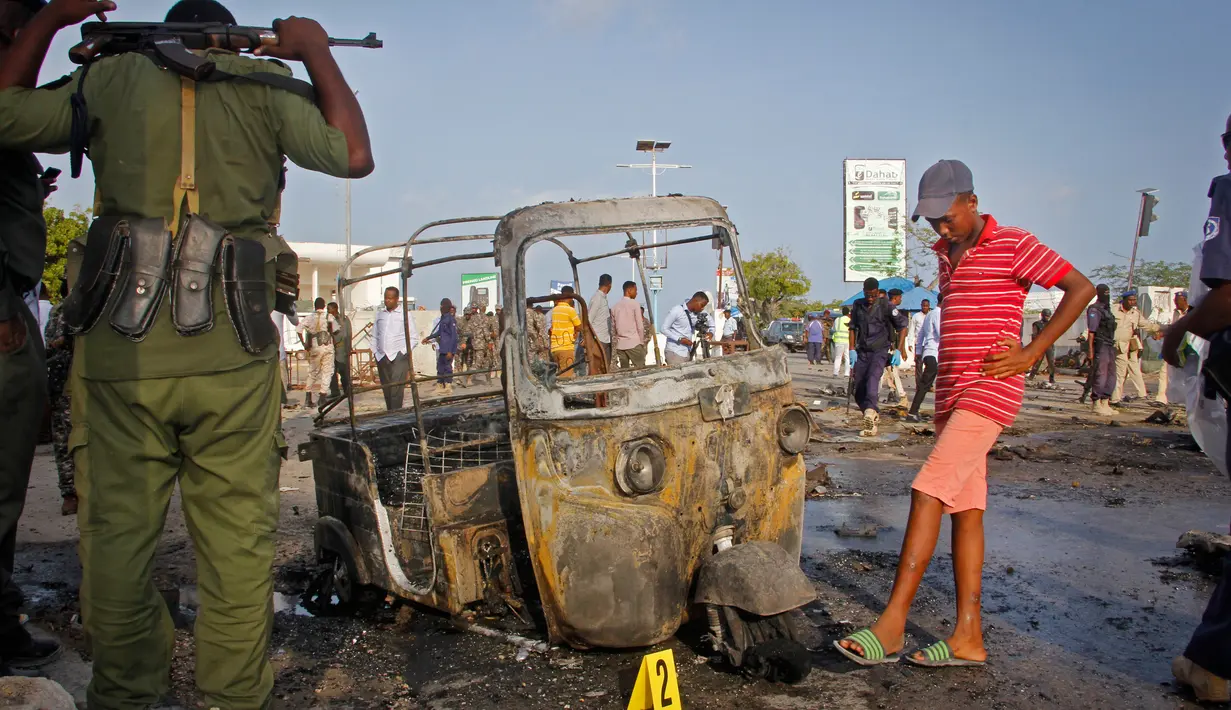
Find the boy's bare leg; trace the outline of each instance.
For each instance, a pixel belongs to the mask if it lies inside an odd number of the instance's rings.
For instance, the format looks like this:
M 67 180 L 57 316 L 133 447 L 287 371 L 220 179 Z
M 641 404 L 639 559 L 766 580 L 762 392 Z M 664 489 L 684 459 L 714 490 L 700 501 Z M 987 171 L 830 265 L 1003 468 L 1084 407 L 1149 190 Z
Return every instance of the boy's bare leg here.
M 985 661 L 988 656 L 982 640 L 981 614 L 981 587 L 985 548 L 983 521 L 984 511 L 975 509 L 952 514 L 952 540 L 954 575 L 957 598 L 957 618 L 953 634 L 946 640 L 955 658 L 973 661 Z M 914 655 L 920 660 L 925 660 L 921 652 Z
M 909 611 L 933 554 L 938 539 L 943 513 L 943 505 L 940 500 L 916 490 L 912 490 L 911 508 L 894 584 L 888 604 L 879 619 L 871 626 L 871 630 L 880 641 L 887 656 L 901 651 Z M 863 655 L 861 644 L 845 640 L 841 643 L 847 649 Z M 980 565 L 982 558 L 982 539 L 980 535 L 979 550 Z

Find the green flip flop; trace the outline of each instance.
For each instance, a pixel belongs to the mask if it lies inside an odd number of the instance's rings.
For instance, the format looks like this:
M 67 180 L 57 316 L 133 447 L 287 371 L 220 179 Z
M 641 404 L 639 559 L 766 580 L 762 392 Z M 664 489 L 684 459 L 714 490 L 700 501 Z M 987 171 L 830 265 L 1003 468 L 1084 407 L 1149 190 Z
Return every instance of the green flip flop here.
M 940 641 L 921 650 L 924 657 L 922 660 L 916 658 L 914 653 L 905 656 L 906 661 L 917 666 L 930 668 L 953 667 L 982 667 L 987 664 L 983 661 L 975 661 L 957 658 L 953 654 L 951 649 L 945 641 Z
M 900 662 L 900 655 L 896 653 L 886 657 L 884 647 L 869 627 L 855 632 L 841 640 L 834 642 L 834 647 L 847 658 L 862 666 L 874 666 L 883 664 Z M 853 651 L 842 646 L 841 641 L 851 641 L 860 645 L 864 651 L 862 656 Z

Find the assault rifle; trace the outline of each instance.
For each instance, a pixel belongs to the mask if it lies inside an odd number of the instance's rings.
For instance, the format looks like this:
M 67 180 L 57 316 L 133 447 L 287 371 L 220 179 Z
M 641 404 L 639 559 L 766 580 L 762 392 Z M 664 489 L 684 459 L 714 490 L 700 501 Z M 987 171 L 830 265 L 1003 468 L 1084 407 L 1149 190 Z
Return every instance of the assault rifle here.
M 82 42 L 71 49 L 68 56 L 78 65 L 88 65 L 100 57 L 132 52 L 146 54 L 163 66 L 196 81 L 206 80 L 215 70 L 214 62 L 191 51 L 217 48 L 238 52 L 252 52 L 263 46 L 277 46 L 280 40 L 275 28 L 262 28 L 210 23 L 155 23 L 92 22 L 81 25 Z M 374 32 L 361 39 L 327 39 L 330 46 L 380 49 L 383 45 Z

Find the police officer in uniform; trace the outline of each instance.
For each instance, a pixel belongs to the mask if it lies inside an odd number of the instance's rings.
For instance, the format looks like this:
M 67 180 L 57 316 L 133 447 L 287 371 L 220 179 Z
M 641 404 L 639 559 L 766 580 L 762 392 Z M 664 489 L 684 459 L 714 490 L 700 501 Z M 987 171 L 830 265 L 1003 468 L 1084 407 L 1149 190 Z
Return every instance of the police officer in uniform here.
M 1088 395 L 1093 397 L 1092 410 L 1095 415 L 1104 416 L 1114 416 L 1115 412 L 1109 404 L 1114 388 L 1116 351 L 1115 339 L 1116 329 L 1116 321 L 1111 305 L 1110 287 L 1105 284 L 1099 284 L 1096 288 L 1096 302 L 1087 309 L 1087 328 L 1090 334 L 1087 339 L 1089 371 L 1080 402 L 1084 404 Z
M 48 396 L 44 345 L 37 319 L 28 308 L 21 295 L 37 286 L 43 277 L 46 240 L 46 228 L 42 213 L 46 190 L 41 178 L 42 167 L 30 150 L 10 150 L 0 144 L 0 666 L 36 666 L 53 659 L 59 652 L 58 644 L 33 640 L 20 623 L 19 610 L 24 598 L 12 579 L 17 526 L 24 507 L 33 457 Z M 8 65 L 13 40 L 43 4 L 34 0 L 0 0 L 0 68 Z
M 890 349 L 895 347 L 900 353 L 904 347 L 908 324 L 906 315 L 890 303 L 887 297 L 879 297 L 879 281 L 874 278 L 867 278 L 864 283 L 865 298 L 855 303 L 852 309 L 850 325 L 849 348 L 857 354 L 853 372 L 855 400 L 864 416 L 864 428 L 859 435 L 870 437 L 877 435 L 879 419 L 878 395 L 881 379 L 889 360 Z
M 1188 333 L 1210 340 L 1210 349 L 1205 368 L 1205 382 L 1222 382 L 1214 388 L 1227 400 L 1231 401 L 1231 330 L 1231 174 L 1215 177 L 1210 188 L 1211 208 L 1205 226 L 1200 281 L 1211 290 L 1198 300 L 1195 291 L 1193 306 L 1186 315 L 1167 328 L 1162 350 L 1164 360 L 1173 367 L 1181 367 L 1180 350 Z M 1183 655 L 1173 660 L 1173 672 L 1178 681 L 1193 688 L 1199 700 L 1225 703 L 1231 701 L 1231 556 L 1224 561 L 1223 574 Z M 1222 140 L 1224 157 L 1231 169 L 1231 117 L 1228 117 Z M 1226 444 L 1227 452 L 1231 454 L 1231 433 Z
M 66 323 L 76 333 L 73 411 L 71 440 L 79 498 L 82 618 L 94 665 L 87 702 L 92 710 L 149 707 L 167 692 L 175 638 L 172 620 L 150 577 L 153 557 L 176 482 L 196 554 L 200 607 L 195 628 L 196 682 L 209 708 L 266 708 L 271 701 L 273 680 L 267 649 L 272 627 L 272 571 L 278 510 L 278 474 L 285 445 L 280 432 L 278 341 L 269 308 L 289 309 L 287 288 L 289 248 L 269 230 L 284 155 L 301 167 L 340 177 L 362 178 L 374 168 L 363 112 L 331 55 L 324 30 L 313 20 L 292 17 L 277 24 L 281 44 L 261 53 L 304 63 L 315 90 L 315 103 L 293 89 L 276 87 L 260 79 L 193 82 L 138 52 L 103 58 L 54 88 L 30 89 L 55 33 L 115 6 L 104 0 L 52 0 L 18 36 L 0 73 L 0 149 L 64 152 L 73 147 L 73 135 L 86 136 L 100 200 L 79 264 L 71 264 Z M 291 75 L 286 65 L 211 49 L 203 54 L 225 72 Z M 185 0 L 171 8 L 166 21 L 236 23 L 230 12 L 212 0 Z M 89 116 L 73 131 L 73 117 Z

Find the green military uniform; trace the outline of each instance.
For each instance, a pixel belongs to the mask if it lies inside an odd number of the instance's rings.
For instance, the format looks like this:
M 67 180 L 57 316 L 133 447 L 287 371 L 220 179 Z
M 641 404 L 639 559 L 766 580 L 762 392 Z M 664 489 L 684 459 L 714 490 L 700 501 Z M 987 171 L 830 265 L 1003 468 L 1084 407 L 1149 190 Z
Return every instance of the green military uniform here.
M 47 400 L 47 382 L 43 343 L 37 320 L 23 301 L 22 294 L 40 282 L 44 263 L 46 231 L 42 210 L 45 193 L 40 179 L 41 167 L 33 155 L 27 152 L 0 150 L 0 321 L 24 320 L 26 332 L 25 344 L 12 353 L 0 353 L 0 531 L 0 659 L 29 642 L 30 638 L 17 619 L 23 599 L 20 591 L 12 580 L 17 525 L 23 510 L 34 452 Z
M 152 560 L 176 481 L 197 555 L 200 608 L 195 630 L 197 683 L 210 707 L 263 709 L 270 701 L 273 679 L 266 652 L 272 627 L 271 578 L 277 518 L 279 458 L 284 446 L 280 430 L 276 343 L 253 356 L 239 345 L 218 287 L 214 289 L 215 328 L 187 338 L 176 332 L 166 303 L 143 342 L 131 342 L 102 322 L 77 340 L 74 383 L 83 385 L 85 397 L 74 397 L 71 444 L 77 469 L 83 574 L 80 605 L 94 663 L 88 697 L 91 710 L 146 707 L 166 693 L 174 639 L 170 615 L 150 579 Z M 284 154 L 299 166 L 341 177 L 349 172 L 345 135 L 326 124 L 317 107 L 298 95 L 252 82 L 228 81 L 193 85 L 136 53 L 102 59 L 91 68 L 83 87 L 90 115 L 90 151 L 103 216 L 160 217 L 175 225 L 188 149 L 195 149 L 193 176 L 200 213 L 238 237 L 262 241 L 266 247 L 269 303 L 273 303 L 273 260 L 285 244 L 270 232 Z M 63 153 L 70 146 L 71 96 L 78 86 L 77 76 L 59 89 L 0 91 L 0 147 Z M 219 69 L 232 73 L 290 70 L 270 62 L 210 51 Z M 181 118 L 195 102 L 195 121 L 186 122 L 183 136 L 196 135 L 192 143 L 181 140 Z
M 498 337 L 498 329 L 496 317 L 484 312 L 473 312 L 466 315 L 458 324 L 459 335 L 469 350 L 467 369 L 477 373 L 486 373 L 496 367 L 495 343 Z M 482 375 L 485 381 L 490 381 L 490 373 Z M 481 376 L 477 374 L 471 377 Z
M 548 333 L 547 321 L 544 314 L 533 308 L 527 307 L 526 312 L 526 334 L 531 361 L 550 362 L 550 339 Z

